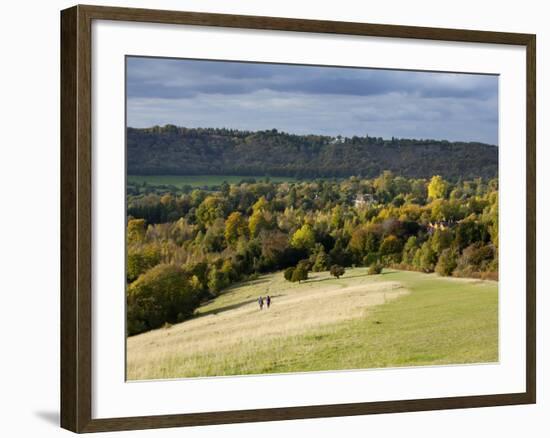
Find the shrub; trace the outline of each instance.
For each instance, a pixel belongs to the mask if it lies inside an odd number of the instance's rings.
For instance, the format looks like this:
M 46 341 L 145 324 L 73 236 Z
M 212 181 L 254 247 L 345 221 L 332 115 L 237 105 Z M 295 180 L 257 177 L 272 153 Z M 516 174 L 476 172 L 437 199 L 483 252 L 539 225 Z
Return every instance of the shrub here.
M 313 262 L 312 270 L 315 272 L 319 272 L 324 271 L 327 269 L 328 265 L 329 262 L 328 257 L 323 248 L 321 248 L 319 252 L 315 255 L 314 264 Z
M 494 265 L 494 247 L 491 245 L 485 245 L 479 242 L 465 248 L 461 256 L 458 258 L 456 271 L 457 269 L 459 275 L 469 276 L 476 272 L 482 272 L 490 270 Z
M 339 265 L 332 265 L 330 269 L 330 274 L 338 279 L 339 279 L 339 277 L 344 275 L 345 273 L 345 268 Z
M 367 274 L 370 275 L 377 275 L 381 273 L 383 269 L 383 265 L 379 263 L 374 263 L 376 264 L 372 264 L 368 269 Z
M 292 273 L 291 282 L 300 282 L 308 279 L 309 264 L 308 262 L 304 260 L 305 261 L 300 261 Z
M 292 277 L 295 270 L 295 268 L 294 267 L 290 267 L 286 269 L 285 268 L 284 275 L 285 280 L 290 281 L 292 281 Z

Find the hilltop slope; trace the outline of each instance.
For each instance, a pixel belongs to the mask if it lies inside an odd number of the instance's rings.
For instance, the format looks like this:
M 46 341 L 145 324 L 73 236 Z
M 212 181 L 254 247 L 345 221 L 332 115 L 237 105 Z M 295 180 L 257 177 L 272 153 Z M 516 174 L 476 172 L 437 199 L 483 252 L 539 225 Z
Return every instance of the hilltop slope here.
M 498 360 L 498 283 L 485 281 L 445 278 L 414 272 L 387 271 L 384 275 L 367 276 L 365 267 L 350 270 L 338 280 L 325 273 L 313 273 L 310 280 L 300 284 L 285 282 L 281 272 L 262 276 L 257 280 L 233 286 L 214 300 L 199 309 L 197 317 L 166 329 L 160 329 L 127 338 L 127 377 L 131 380 L 201 376 L 211 376 L 366 368 L 436 364 L 490 362 Z M 259 311 L 256 298 L 268 294 L 274 298 L 271 309 Z

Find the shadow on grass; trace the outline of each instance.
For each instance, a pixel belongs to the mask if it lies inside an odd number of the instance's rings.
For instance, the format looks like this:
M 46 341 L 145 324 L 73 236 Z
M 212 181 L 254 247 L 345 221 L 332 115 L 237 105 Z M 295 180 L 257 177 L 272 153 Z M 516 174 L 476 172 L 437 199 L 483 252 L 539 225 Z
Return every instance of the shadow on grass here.
M 336 277 L 328 277 L 317 279 L 317 277 L 313 277 L 305 281 L 304 282 L 304 283 L 308 283 L 321 282 L 331 280 L 343 280 L 364 277 L 370 277 L 375 278 L 378 276 L 392 274 L 396 273 L 396 271 L 387 271 L 379 274 L 371 275 L 370 275 L 366 273 L 354 275 L 344 275 L 337 279 Z
M 231 310 L 237 309 L 247 305 L 253 303 L 257 302 L 257 297 L 252 299 L 214 309 L 204 312 L 198 313 L 193 316 L 193 319 L 213 314 L 214 315 Z M 272 299 L 283 296 L 283 294 L 273 294 L 275 295 L 270 295 Z
M 264 284 L 265 283 L 269 283 L 269 279 L 256 279 L 254 280 L 247 280 L 241 281 L 232 285 L 225 289 L 224 289 L 223 293 L 225 293 L 230 292 L 243 286 L 256 285 Z

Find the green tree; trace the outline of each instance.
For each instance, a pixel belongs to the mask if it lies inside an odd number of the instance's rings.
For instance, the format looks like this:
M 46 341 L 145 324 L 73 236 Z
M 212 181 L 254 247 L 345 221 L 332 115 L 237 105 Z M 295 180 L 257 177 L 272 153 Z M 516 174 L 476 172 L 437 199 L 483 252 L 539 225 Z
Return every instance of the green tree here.
M 388 235 L 382 242 L 379 249 L 380 255 L 391 255 L 401 253 L 403 246 L 402 241 L 394 235 Z
M 475 221 L 468 218 L 468 219 L 462 221 L 454 228 L 455 236 L 454 243 L 457 248 L 461 250 L 474 243 L 482 240 L 482 229 L 481 225 Z
M 457 266 L 457 257 L 456 253 L 451 248 L 447 248 L 442 251 L 437 263 L 435 267 L 435 271 L 441 276 L 450 276 L 453 272 Z
M 416 252 L 418 248 L 417 238 L 416 236 L 413 236 L 409 237 L 403 249 L 403 254 L 402 259 L 403 263 L 410 265 L 414 264 L 413 263 L 414 257 Z
M 210 292 L 216 294 L 222 289 L 228 285 L 228 280 L 224 273 L 215 266 L 210 269 L 208 276 L 208 281 L 207 285 Z
M 393 198 L 394 194 L 394 176 L 391 171 L 385 170 L 379 177 L 374 180 L 373 184 L 376 190 L 376 194 L 378 199 L 383 199 L 387 201 Z
M 309 269 L 307 261 L 300 261 L 294 270 L 292 274 L 291 282 L 299 282 L 304 281 L 308 279 L 308 273 Z
M 343 224 L 343 210 L 341 206 L 337 205 L 332 209 L 330 221 L 330 225 L 332 229 L 339 229 Z
M 291 242 L 291 246 L 297 249 L 310 250 L 314 247 L 315 243 L 315 236 L 313 230 L 309 224 L 305 224 L 300 228 L 292 235 Z
M 223 274 L 225 286 L 229 285 L 232 281 L 238 280 L 238 276 L 231 261 L 231 259 L 225 259 L 222 264 L 220 271 Z
M 447 182 L 439 175 L 434 175 L 431 179 L 428 185 L 428 198 L 433 199 L 431 200 L 443 198 L 445 197 L 448 186 Z
M 368 226 L 360 226 L 354 230 L 351 236 L 349 243 L 349 247 L 356 257 L 356 259 L 361 260 L 364 256 L 369 254 L 378 252 L 379 244 L 379 238 L 377 234 L 369 230 Z
M 321 247 L 317 253 L 316 252 L 315 257 L 312 269 L 315 272 L 320 272 L 324 271 L 328 268 L 329 258 L 325 251 L 323 246 L 321 244 Z
M 422 245 L 420 249 L 420 257 L 419 259 L 420 269 L 426 272 L 434 272 L 435 263 L 437 262 L 437 254 L 433 250 L 429 241 L 425 241 Z
M 425 180 L 419 179 L 413 181 L 411 185 L 411 194 L 414 198 L 415 203 L 424 204 L 427 197 L 427 185 Z
M 166 322 L 171 323 L 176 323 L 192 315 L 199 302 L 198 297 L 198 292 L 193 286 L 188 275 L 180 268 L 174 265 L 166 264 L 161 264 L 154 267 L 142 275 L 127 288 L 127 325 L 128 335 L 132 335 L 159 327 Z
M 451 246 L 453 241 L 453 232 L 449 229 L 436 229 L 431 239 L 431 245 L 434 252 L 441 255 L 443 251 Z

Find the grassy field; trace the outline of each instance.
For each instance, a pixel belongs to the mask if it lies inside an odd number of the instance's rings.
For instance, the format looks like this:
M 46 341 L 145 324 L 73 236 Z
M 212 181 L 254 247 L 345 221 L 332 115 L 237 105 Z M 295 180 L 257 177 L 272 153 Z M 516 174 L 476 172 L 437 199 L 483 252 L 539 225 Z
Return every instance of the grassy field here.
M 493 362 L 498 361 L 498 282 L 438 277 L 434 274 L 387 270 L 381 275 L 367 276 L 365 268 L 349 269 L 339 280 L 325 273 L 312 273 L 309 280 L 301 284 L 285 282 L 282 273 L 265 275 L 254 281 L 236 285 L 198 310 L 196 318 L 180 324 L 127 338 L 127 378 L 131 380 L 202 376 L 212 376 L 409 366 Z M 259 311 L 256 298 L 267 293 L 274 297 L 270 310 Z
M 188 176 L 184 175 L 180 176 L 176 175 L 128 175 L 127 179 L 129 183 L 136 183 L 140 184 L 145 182 L 152 186 L 165 185 L 171 185 L 180 188 L 184 186 L 201 187 L 209 187 L 221 185 L 224 181 L 230 184 L 238 183 L 243 180 L 255 179 L 257 181 L 262 181 L 267 178 L 264 176 L 235 176 L 213 175 L 198 175 Z M 294 178 L 286 177 L 268 177 L 271 182 L 292 182 L 297 180 Z

